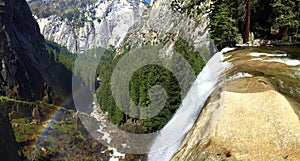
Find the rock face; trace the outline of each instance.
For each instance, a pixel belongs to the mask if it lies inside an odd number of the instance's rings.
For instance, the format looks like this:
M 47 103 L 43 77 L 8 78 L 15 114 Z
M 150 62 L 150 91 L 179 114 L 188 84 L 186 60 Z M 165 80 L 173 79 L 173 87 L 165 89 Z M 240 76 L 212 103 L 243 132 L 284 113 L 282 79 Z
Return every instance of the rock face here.
M 0 52 L 1 66 L 1 94 L 4 95 L 17 97 L 21 99 L 25 97 L 30 99 L 34 99 L 33 97 L 42 97 L 37 95 L 33 96 L 31 93 L 42 94 L 44 84 L 43 83 L 43 79 L 41 75 L 34 66 L 31 59 L 39 54 L 34 52 L 34 45 L 40 45 L 43 40 L 41 36 L 39 35 L 39 31 L 35 21 L 31 18 L 30 14 L 30 10 L 26 4 L 26 2 L 8 1 L 1 0 L 1 19 L 0 23 L 1 29 L 0 33 L 1 35 L 1 48 Z M 22 11 L 21 15 L 15 13 Z M 27 23 L 22 22 L 27 18 Z M 36 44 L 33 43 L 35 40 Z
M 74 17 L 68 18 L 66 14 L 58 15 L 54 13 L 48 13 L 51 15 L 40 15 L 35 12 L 42 12 L 38 7 L 36 10 L 34 5 L 38 2 L 33 2 L 29 3 L 33 11 L 36 16 L 45 16 L 43 17 L 36 17 L 42 33 L 46 39 L 54 41 L 59 44 L 67 47 L 72 53 L 81 53 L 89 49 L 100 47 L 107 48 L 109 45 L 118 46 L 125 36 L 129 28 L 135 21 L 139 20 L 146 6 L 143 0 L 121 0 L 117 1 L 105 0 L 98 0 L 96 1 L 89 1 L 88 5 L 82 7 L 78 6 L 74 8 L 80 12 L 78 13 L 74 13 Z M 49 2 L 40 2 L 39 5 L 47 6 L 48 5 L 54 7 L 58 5 L 63 5 L 64 1 L 51 1 Z M 66 9 L 71 10 L 74 6 L 71 5 Z M 81 15 L 77 18 L 73 18 L 77 15 Z M 80 20 L 80 24 L 76 23 Z
M 144 45 L 154 45 L 163 44 L 165 45 L 164 50 L 165 48 L 166 55 L 170 55 L 175 42 L 179 39 L 183 39 L 196 49 L 203 49 L 200 47 L 205 47 L 210 48 L 211 54 L 216 52 L 216 48 L 210 40 L 208 36 L 208 32 L 209 28 L 208 26 L 209 22 L 208 14 L 206 12 L 210 8 L 211 1 L 209 0 L 202 2 L 189 1 L 179 0 L 174 0 L 170 1 L 166 0 L 156 0 L 151 2 L 151 10 L 146 10 L 141 19 L 134 24 L 129 30 L 124 40 L 120 46 L 134 48 L 140 47 Z M 211 55 L 206 55 L 208 60 Z
M 55 91 L 55 95 L 63 99 L 71 92 L 71 86 L 63 82 L 68 80 L 68 78 L 71 78 L 71 72 L 67 71 L 62 65 L 54 61 L 53 57 L 46 49 L 46 45 L 44 39 L 40 33 L 39 28 L 25 0 L 0 0 L 0 60 L 1 64 L 0 69 L 0 95 L 21 100 L 29 101 L 40 100 L 45 96 L 52 97 L 53 90 Z M 0 104 L 0 160 L 18 160 L 17 155 L 17 148 L 8 116 L 8 108 L 11 108 L 11 104 L 7 104 L 1 100 Z M 25 111 L 26 107 L 21 107 Z
M 229 79 L 224 85 L 213 93 L 207 103 L 194 125 L 175 155 L 171 159 L 172 161 L 187 160 L 191 161 L 206 160 L 282 160 L 286 159 L 291 160 L 299 160 L 300 144 L 299 97 L 292 89 L 297 88 L 298 76 L 296 72 L 299 68 L 293 66 L 289 66 L 283 63 L 265 61 L 278 57 L 282 57 L 287 61 L 291 58 L 285 58 L 287 53 L 259 53 L 240 50 L 228 54 L 228 61 L 235 65 L 228 71 Z M 279 77 L 282 71 L 284 74 L 291 73 L 291 78 L 289 76 Z M 281 87 L 276 86 L 276 80 L 282 83 Z M 291 94 L 284 93 L 286 87 Z M 252 57 L 260 57 L 259 59 Z M 236 72 L 245 73 L 240 74 Z
M 13 132 L 8 116 L 7 109 L 2 107 L 0 109 L 0 133 L 1 131 L 0 140 L 0 159 L 3 160 L 11 161 L 15 161 L 19 160 L 18 155 L 18 150 Z
M 5 95 L 11 97 L 24 100 L 37 100 L 48 94 L 50 92 L 52 87 L 58 95 L 63 98 L 65 95 L 69 94 L 71 87 L 65 86 L 66 78 L 71 78 L 71 73 L 60 64 L 54 61 L 53 57 L 51 55 L 46 49 L 46 44 L 42 36 L 39 31 L 39 28 L 35 20 L 32 16 L 30 9 L 25 1 L 11 0 L 10 1 L 2 0 L 1 5 L 0 33 L 1 35 L 0 45 L 1 76 L 0 74 L 1 88 L 1 95 Z
M 267 91 L 256 93 L 240 93 L 227 91 L 221 92 L 221 99 L 215 102 L 211 102 L 202 113 L 193 129 L 188 136 L 182 147 L 172 160 L 203 160 L 207 159 L 218 160 L 226 159 L 237 160 L 277 160 L 287 158 L 293 160 L 299 160 L 300 132 L 300 123 L 298 117 L 285 97 L 279 93 L 273 90 L 265 90 Z M 250 82 L 258 86 L 265 86 L 258 79 L 250 78 L 243 79 L 253 79 L 243 83 L 246 85 Z

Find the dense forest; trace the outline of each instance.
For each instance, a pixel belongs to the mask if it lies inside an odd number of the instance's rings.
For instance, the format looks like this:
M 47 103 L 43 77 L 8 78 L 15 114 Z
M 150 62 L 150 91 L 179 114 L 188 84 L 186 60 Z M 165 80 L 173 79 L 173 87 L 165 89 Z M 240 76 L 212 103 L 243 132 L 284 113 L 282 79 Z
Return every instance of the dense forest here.
M 220 48 L 227 46 L 232 46 L 239 42 L 250 43 L 257 39 L 288 41 L 292 43 L 298 40 L 299 42 L 300 35 L 299 31 L 300 9 L 300 1 L 298 0 L 225 0 L 213 0 L 210 17 L 211 21 L 210 28 L 211 26 L 210 35 L 216 45 Z
M 56 43 L 52 41 L 47 41 L 47 49 L 50 54 L 51 52 L 53 56 L 55 61 L 62 63 L 68 70 L 72 71 L 75 59 L 76 59 L 76 54 L 69 52 L 67 48 Z
M 298 32 L 300 12 L 300 0 L 293 0 L 289 1 L 281 0 L 250 0 L 246 1 L 238 0 L 214 0 L 210 12 L 210 35 L 212 39 L 219 48 L 227 46 L 233 46 L 237 43 L 252 43 L 254 39 L 282 40 L 292 42 L 299 40 L 300 36 Z M 181 93 L 179 84 L 174 74 L 167 69 L 163 67 L 155 65 L 147 65 L 134 72 L 131 78 L 129 90 L 130 98 L 136 106 L 146 107 L 151 103 L 149 94 L 149 90 L 155 85 L 161 85 L 167 92 L 167 100 L 164 109 L 156 116 L 152 118 L 140 120 L 136 118 L 132 118 L 128 115 L 124 113 L 117 107 L 115 98 L 112 96 L 111 79 L 115 66 L 123 56 L 131 50 L 130 47 L 124 48 L 124 53 L 120 55 L 116 55 L 116 47 L 110 46 L 104 53 L 98 66 L 95 80 L 100 81 L 100 85 L 96 83 L 97 92 L 96 90 L 97 99 L 103 111 L 108 112 L 112 122 L 120 126 L 130 120 L 131 120 L 141 127 L 142 132 L 150 132 L 159 130 L 167 123 L 181 103 L 181 98 L 187 93 Z M 195 75 L 199 74 L 205 64 L 200 55 L 206 55 L 208 51 L 207 49 L 200 50 L 201 53 L 195 51 L 195 49 L 183 40 L 178 40 L 175 44 L 175 51 L 182 55 L 189 63 L 193 68 Z M 48 42 L 49 49 L 53 54 L 56 60 L 65 65 L 68 69 L 72 69 L 76 55 L 68 52 L 66 48 L 52 42 Z M 93 55 L 104 51 L 100 48 L 96 48 L 83 53 L 83 55 Z M 89 71 L 82 71 L 83 74 L 90 75 Z M 176 63 L 176 60 L 170 59 L 170 63 Z M 184 70 L 181 74 L 185 75 Z M 185 80 L 188 82 L 194 80 Z M 130 112 L 136 113 L 135 110 Z M 91 60 L 84 60 L 89 62 Z
M 116 65 L 124 55 L 131 51 L 130 47 L 124 48 L 124 53 L 120 55 L 116 55 L 116 48 L 113 46 L 109 46 L 108 49 L 98 48 L 92 49 L 85 52 L 79 57 L 83 62 L 75 65 L 82 65 L 82 67 L 78 67 L 74 71 L 74 62 L 76 58 L 76 54 L 70 53 L 66 48 L 48 40 L 47 45 L 47 50 L 52 53 L 54 60 L 63 64 L 67 68 L 78 74 L 79 72 L 83 79 L 90 79 L 93 71 L 91 63 L 94 62 L 93 57 L 95 55 L 101 55 L 101 59 L 97 67 L 95 79 L 96 96 L 102 110 L 109 113 L 110 119 L 115 125 L 124 125 L 128 120 L 132 120 L 134 123 L 129 126 L 137 130 L 131 131 L 133 129 L 123 128 L 128 131 L 142 133 L 156 131 L 160 129 L 168 122 L 180 105 L 182 97 L 186 94 L 187 91 L 181 91 L 180 85 L 177 79 L 173 73 L 164 67 L 157 65 L 147 65 L 135 71 L 131 78 L 129 85 L 129 89 L 130 99 L 134 102 L 136 106 L 143 107 L 147 107 L 151 102 L 149 92 L 151 88 L 156 85 L 161 85 L 165 90 L 167 94 L 167 98 L 165 106 L 158 115 L 152 118 L 140 120 L 138 117 L 137 111 L 130 110 L 131 116 L 135 116 L 137 117 L 132 117 L 122 112 L 116 104 L 116 101 L 112 94 L 112 84 L 111 78 Z M 199 74 L 205 64 L 201 56 L 202 55 L 207 55 L 209 52 L 207 48 L 203 48 L 197 51 L 184 40 L 180 39 L 175 44 L 175 51 L 185 58 L 191 66 L 195 75 Z M 170 66 L 175 68 L 181 67 L 181 61 L 174 58 L 167 59 L 167 61 Z M 195 81 L 188 78 L 186 70 L 178 73 L 184 79 L 185 85 L 190 85 Z M 92 82 L 89 80 L 83 80 L 86 82 Z M 125 69 L 124 74 L 128 73 Z M 119 79 L 123 79 L 121 75 Z M 189 86 L 184 88 L 189 89 Z
M 112 94 L 111 81 L 112 74 L 115 67 L 118 62 L 130 49 L 125 49 L 125 53 L 114 57 L 115 48 L 111 46 L 108 50 L 106 50 L 102 59 L 98 66 L 97 75 L 101 80 L 101 84 L 97 91 L 97 98 L 102 110 L 109 113 L 111 121 L 117 125 L 121 125 L 125 123 L 130 119 L 142 128 L 138 131 L 146 132 L 150 132 L 159 130 L 168 122 L 180 105 L 182 96 L 186 94 L 181 91 L 178 81 L 173 73 L 166 68 L 156 65 L 148 65 L 141 68 L 134 72 L 133 76 L 131 78 L 129 90 L 130 98 L 137 106 L 146 107 L 151 103 L 149 94 L 149 90 L 155 85 L 161 85 L 167 93 L 167 98 L 165 106 L 159 113 L 157 116 L 151 118 L 140 120 L 136 118 L 132 118 L 128 115 L 122 112 L 117 106 L 115 102 L 114 98 Z M 175 51 L 185 58 L 193 68 L 195 75 L 198 75 L 205 64 L 201 57 L 202 54 L 207 54 L 208 50 L 204 49 L 200 50 L 201 53 L 195 51 L 193 47 L 189 46 L 184 40 L 180 40 L 175 43 Z M 178 60 L 172 59 L 168 60 L 170 64 L 177 64 L 180 66 Z M 185 82 L 189 82 L 190 86 L 194 80 L 184 80 Z M 185 78 L 186 72 L 187 71 L 182 71 L 181 75 Z M 130 110 L 131 113 L 135 113 L 137 111 Z M 139 115 L 137 114 L 131 114 L 131 116 Z M 124 73 L 128 73 L 125 70 Z

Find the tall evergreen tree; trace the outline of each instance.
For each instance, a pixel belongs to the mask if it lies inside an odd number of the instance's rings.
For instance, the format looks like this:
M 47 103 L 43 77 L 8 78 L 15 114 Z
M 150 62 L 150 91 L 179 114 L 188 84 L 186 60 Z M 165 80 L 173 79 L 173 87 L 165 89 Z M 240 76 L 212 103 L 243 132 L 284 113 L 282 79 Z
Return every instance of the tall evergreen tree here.
M 251 0 L 247 0 L 247 15 L 246 20 L 245 35 L 244 42 L 247 43 L 249 42 L 250 26 L 251 11 Z
M 296 40 L 298 38 L 300 38 L 299 31 L 300 22 L 299 24 L 300 20 L 300 0 L 297 0 L 296 2 L 296 6 L 295 11 L 297 16 L 296 21 L 297 19 L 297 24 L 295 32 L 295 36 Z
M 214 2 L 212 6 L 212 12 L 210 15 L 210 25 L 211 29 L 210 30 L 210 35 L 212 39 L 219 48 L 222 48 L 228 45 L 232 46 L 237 40 L 238 33 L 238 29 L 236 26 L 237 21 L 233 18 L 234 15 L 236 10 L 234 4 L 234 2 L 230 0 L 214 0 Z
M 299 0 L 275 0 L 272 4 L 271 2 L 273 17 L 273 21 L 274 25 L 279 27 L 282 29 L 281 38 L 283 40 L 285 39 L 288 33 L 289 26 L 290 27 L 295 27 L 297 26 L 299 22 L 297 19 L 296 12 L 295 14 L 294 10 L 296 7 L 296 1 L 299 2 Z

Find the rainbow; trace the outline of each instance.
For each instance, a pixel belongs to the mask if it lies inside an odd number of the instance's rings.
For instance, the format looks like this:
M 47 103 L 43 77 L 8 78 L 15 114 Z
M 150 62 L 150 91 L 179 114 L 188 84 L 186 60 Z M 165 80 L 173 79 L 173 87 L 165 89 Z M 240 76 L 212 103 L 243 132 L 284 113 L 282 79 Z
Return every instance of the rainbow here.
M 66 101 L 62 102 L 61 105 L 57 106 L 54 107 L 56 107 L 51 113 L 47 114 L 46 120 L 44 121 L 43 122 L 43 123 L 39 128 L 36 133 L 37 136 L 34 142 L 33 142 L 29 145 L 31 148 L 31 152 L 29 157 L 30 161 L 36 160 L 35 158 L 37 150 L 40 144 L 43 140 L 48 134 L 48 132 L 52 125 L 54 124 L 55 120 L 59 119 L 61 117 L 60 115 L 63 111 L 67 109 L 66 106 L 70 104 L 72 102 L 73 98 L 73 94 L 71 94 L 67 97 Z M 82 89 L 78 92 L 73 92 L 75 93 L 74 96 L 79 97 L 83 90 Z

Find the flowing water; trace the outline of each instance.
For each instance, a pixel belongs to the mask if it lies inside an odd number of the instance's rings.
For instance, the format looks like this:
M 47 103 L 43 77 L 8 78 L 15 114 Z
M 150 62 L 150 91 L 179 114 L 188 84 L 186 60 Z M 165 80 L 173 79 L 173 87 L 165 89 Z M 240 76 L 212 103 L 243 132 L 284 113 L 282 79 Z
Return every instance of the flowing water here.
M 252 77 L 260 77 L 268 81 L 271 86 L 276 90 L 285 96 L 290 102 L 293 106 L 295 111 L 300 118 L 300 52 L 300 48 L 295 46 L 284 46 L 280 47 L 266 47 L 246 48 L 238 50 L 225 54 L 227 58 L 226 61 L 232 63 L 235 67 L 226 72 L 229 81 L 234 80 L 239 78 Z M 255 87 L 253 87 L 253 91 L 255 91 Z M 237 89 L 233 91 L 241 91 Z
M 300 112 L 300 52 L 299 47 L 260 47 L 258 48 L 243 48 L 230 52 L 224 54 L 225 61 L 231 63 L 232 67 L 225 71 L 226 75 L 226 81 L 220 90 L 215 90 L 210 98 L 206 103 L 204 109 L 200 115 L 192 128 L 176 152 L 172 157 L 171 161 L 179 161 L 183 160 L 192 161 L 205 160 L 208 158 L 212 160 L 281 160 L 286 156 L 291 160 L 299 160 L 300 128 L 299 124 Z
M 235 51 L 225 55 L 225 58 L 223 56 L 224 50 L 218 53 L 209 61 L 196 80 L 174 116 L 162 130 L 153 143 L 149 154 L 148 155 L 148 161 L 167 161 L 172 157 L 181 144 L 186 135 L 194 124 L 206 101 L 212 92 L 218 85 L 222 85 L 226 79 L 228 81 L 246 77 L 252 77 L 258 74 L 268 79 L 277 87 L 280 92 L 285 94 L 288 97 L 299 99 L 300 90 L 298 84 L 297 78 L 299 78 L 300 62 L 299 47 L 262 47 L 258 48 L 248 48 Z M 225 78 L 225 69 L 230 65 L 233 66 L 228 70 L 232 72 Z M 295 112 L 299 115 L 299 111 L 295 108 Z M 253 61 L 252 65 L 246 64 Z M 223 63 L 224 58 L 227 61 Z
M 229 64 L 223 62 L 223 52 L 227 52 L 233 49 L 225 49 L 220 52 L 216 53 L 208 62 L 199 75 L 189 91 L 186 97 L 183 101 L 180 107 L 176 112 L 173 117 L 161 131 L 153 143 L 151 147 L 150 152 L 148 155 L 148 161 L 165 161 L 169 160 L 180 145 L 182 141 L 186 135 L 193 125 L 207 99 L 216 86 L 222 84 L 225 77 L 222 74 L 225 68 L 229 66 Z

